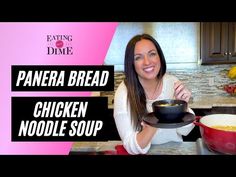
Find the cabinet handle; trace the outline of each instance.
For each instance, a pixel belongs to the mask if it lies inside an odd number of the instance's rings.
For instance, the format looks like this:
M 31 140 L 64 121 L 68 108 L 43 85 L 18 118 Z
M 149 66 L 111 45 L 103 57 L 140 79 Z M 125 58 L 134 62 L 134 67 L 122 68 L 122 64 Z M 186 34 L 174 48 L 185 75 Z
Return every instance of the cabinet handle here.
M 230 55 L 233 53 L 229 52 L 229 56 Z
M 224 52 L 224 55 L 228 55 L 228 53 L 226 52 Z

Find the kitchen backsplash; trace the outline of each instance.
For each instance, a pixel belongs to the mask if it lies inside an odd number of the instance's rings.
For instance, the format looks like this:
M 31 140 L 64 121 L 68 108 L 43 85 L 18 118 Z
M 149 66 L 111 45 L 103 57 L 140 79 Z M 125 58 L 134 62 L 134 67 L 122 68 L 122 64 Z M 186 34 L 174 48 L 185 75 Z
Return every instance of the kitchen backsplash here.
M 203 96 L 211 97 L 212 96 L 231 96 L 221 89 L 224 84 L 235 83 L 236 83 L 236 80 L 230 80 L 227 76 L 227 71 L 234 65 L 201 65 L 201 66 L 194 69 L 172 69 L 168 71 L 167 72 L 167 73 L 172 74 L 179 78 L 192 92 L 192 100 L 194 100 L 194 97 Z M 108 105 L 113 105 L 114 95 L 115 92 L 117 88 L 124 78 L 124 76 L 123 72 L 115 72 L 114 81 L 115 79 L 115 86 L 114 91 L 106 92 L 101 92 L 101 96 L 108 96 Z

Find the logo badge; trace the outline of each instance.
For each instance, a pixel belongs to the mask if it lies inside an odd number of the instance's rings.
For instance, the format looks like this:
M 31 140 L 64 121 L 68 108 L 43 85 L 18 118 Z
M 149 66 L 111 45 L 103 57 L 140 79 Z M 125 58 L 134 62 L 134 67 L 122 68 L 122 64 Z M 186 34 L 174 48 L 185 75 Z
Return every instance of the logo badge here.
M 73 55 L 72 39 L 72 35 L 47 35 L 47 54 L 50 55 Z

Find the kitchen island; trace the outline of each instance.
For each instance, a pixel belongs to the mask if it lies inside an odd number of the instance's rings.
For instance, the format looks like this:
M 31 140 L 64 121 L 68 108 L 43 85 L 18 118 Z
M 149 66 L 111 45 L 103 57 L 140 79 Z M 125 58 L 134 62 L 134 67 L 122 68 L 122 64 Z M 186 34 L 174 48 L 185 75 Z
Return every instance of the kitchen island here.
M 209 151 L 206 147 L 201 138 L 200 138 L 195 142 L 170 142 L 158 145 L 152 145 L 147 155 L 212 155 L 217 154 L 217 153 Z M 74 143 L 72 149 L 71 147 L 70 155 L 124 155 L 122 154 L 117 153 L 116 146 L 122 146 L 122 142 L 120 141 L 109 141 L 105 142 L 76 142 Z

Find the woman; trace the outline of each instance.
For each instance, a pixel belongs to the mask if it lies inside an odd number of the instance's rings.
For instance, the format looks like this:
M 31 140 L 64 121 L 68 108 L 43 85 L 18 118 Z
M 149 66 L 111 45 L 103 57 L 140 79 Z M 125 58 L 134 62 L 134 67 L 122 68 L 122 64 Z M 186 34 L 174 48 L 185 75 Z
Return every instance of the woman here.
M 152 112 L 152 103 L 155 101 L 165 99 L 178 99 L 188 102 L 191 96 L 191 92 L 174 76 L 166 74 L 166 64 L 164 56 L 160 46 L 154 38 L 147 34 L 141 34 L 133 37 L 127 45 L 125 55 L 125 79 L 119 86 L 115 94 L 114 105 L 114 116 L 116 125 L 124 147 L 130 154 L 146 154 L 150 148 L 151 144 L 159 144 L 171 141 L 183 142 L 182 135 L 186 135 L 193 129 L 194 125 L 190 124 L 180 128 L 174 129 L 162 129 L 153 127 L 146 124 L 142 121 L 142 116 L 148 112 Z

